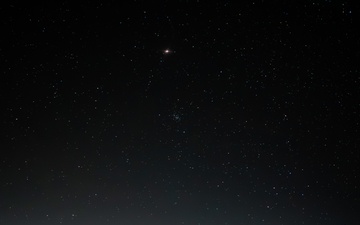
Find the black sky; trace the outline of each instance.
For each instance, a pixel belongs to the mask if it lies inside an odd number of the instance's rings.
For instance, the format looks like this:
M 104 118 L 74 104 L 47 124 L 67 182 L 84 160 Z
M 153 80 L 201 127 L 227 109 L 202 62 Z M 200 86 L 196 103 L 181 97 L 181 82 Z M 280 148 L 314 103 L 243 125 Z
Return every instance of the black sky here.
M 55 224 L 86 225 L 143 225 L 187 224 L 191 225 L 326 224 L 358 224 L 359 198 L 359 81 L 359 61 L 358 8 L 350 1 L 197 1 L 120 1 L 73 3 L 69 1 L 0 5 L 1 32 L 0 41 L 1 80 L 0 85 L 1 112 L 0 209 L 0 225 L 51 225 Z

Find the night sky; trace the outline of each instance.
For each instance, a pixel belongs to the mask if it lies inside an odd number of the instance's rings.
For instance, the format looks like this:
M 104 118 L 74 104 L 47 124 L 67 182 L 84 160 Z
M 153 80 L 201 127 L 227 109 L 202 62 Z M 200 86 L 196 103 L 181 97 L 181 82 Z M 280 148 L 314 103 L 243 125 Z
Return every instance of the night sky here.
M 138 1 L 80 2 L 79 3 L 51 1 L 41 4 L 29 3 L 0 6 L 0 66 L 1 70 L 0 93 L 0 225 L 7 225 L 183 225 L 323 225 L 359 225 L 360 198 L 359 183 L 360 161 L 360 39 L 357 7 L 349 0 L 289 1 Z

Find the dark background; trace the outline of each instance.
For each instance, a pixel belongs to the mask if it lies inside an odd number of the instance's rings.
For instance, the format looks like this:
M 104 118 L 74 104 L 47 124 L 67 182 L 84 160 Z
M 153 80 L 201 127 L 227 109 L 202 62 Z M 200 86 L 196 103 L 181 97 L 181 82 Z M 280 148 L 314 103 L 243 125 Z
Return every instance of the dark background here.
M 358 9 L 351 1 L 205 1 L 112 1 L 100 3 L 89 2 L 79 3 L 50 1 L 46 3 L 4 4 L 0 7 L 1 30 L 0 135 L 1 150 L 0 165 L 0 225 L 51 225 L 56 224 L 91 225 L 110 224 L 139 225 L 192 224 L 196 225 L 299 224 L 358 224 L 359 198 L 359 72 Z

